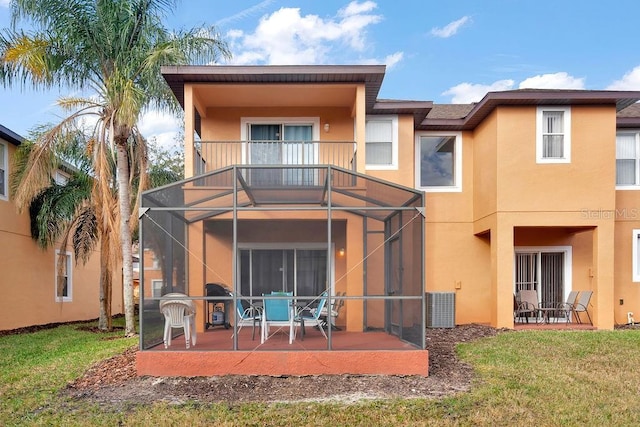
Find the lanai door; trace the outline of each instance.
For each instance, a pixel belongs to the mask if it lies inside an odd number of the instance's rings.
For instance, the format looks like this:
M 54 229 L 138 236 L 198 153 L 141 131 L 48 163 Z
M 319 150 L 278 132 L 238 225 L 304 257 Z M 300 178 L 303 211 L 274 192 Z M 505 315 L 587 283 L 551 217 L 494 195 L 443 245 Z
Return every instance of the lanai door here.
M 250 142 L 250 163 L 254 165 L 307 165 L 316 163 L 318 145 L 312 142 L 312 132 L 313 128 L 311 124 L 251 124 L 249 128 Z M 285 184 L 290 185 L 308 185 L 313 182 L 313 171 L 298 169 L 286 169 L 282 171 L 276 169 L 253 171 L 253 183 L 268 186 Z
M 301 248 L 279 249 L 240 249 L 240 268 L 241 294 L 246 297 L 257 296 L 274 291 L 281 291 L 294 292 L 294 295 L 307 296 L 317 296 L 327 288 L 327 249 L 311 249 Z
M 538 301 L 543 303 L 547 307 L 555 306 L 564 301 L 566 296 L 570 290 L 566 280 L 567 272 L 567 251 L 526 250 L 516 251 L 515 262 L 515 281 L 514 292 L 521 290 L 536 290 L 538 295 Z

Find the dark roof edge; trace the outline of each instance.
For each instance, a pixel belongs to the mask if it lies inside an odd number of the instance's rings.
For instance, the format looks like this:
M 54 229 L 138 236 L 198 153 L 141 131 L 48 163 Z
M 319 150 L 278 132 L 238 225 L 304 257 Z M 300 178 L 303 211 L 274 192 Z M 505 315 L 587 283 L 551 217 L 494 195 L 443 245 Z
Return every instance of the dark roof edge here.
M 0 138 L 4 139 L 13 144 L 17 146 L 18 145 L 19 145 L 26 140 L 25 139 L 16 133 L 14 132 L 2 125 L 0 125 Z
M 420 124 L 419 128 L 424 130 L 437 128 L 454 130 L 472 130 L 498 106 L 507 105 L 543 105 L 547 104 L 556 105 L 601 105 L 612 104 L 616 106 L 616 111 L 620 111 L 640 100 L 640 91 L 617 91 L 565 90 L 514 90 L 516 91 L 489 92 L 477 103 L 464 119 L 449 120 L 445 119 L 426 119 Z
M 616 121 L 616 124 L 617 128 L 640 128 L 640 117 L 618 117 Z
M 386 69 L 386 65 L 257 65 L 239 66 L 211 65 L 180 65 L 176 66 L 161 66 L 161 74 L 182 75 L 186 74 L 193 75 L 223 75 L 227 74 L 244 75 L 265 75 L 288 74 L 346 74 L 359 73 L 384 74 Z

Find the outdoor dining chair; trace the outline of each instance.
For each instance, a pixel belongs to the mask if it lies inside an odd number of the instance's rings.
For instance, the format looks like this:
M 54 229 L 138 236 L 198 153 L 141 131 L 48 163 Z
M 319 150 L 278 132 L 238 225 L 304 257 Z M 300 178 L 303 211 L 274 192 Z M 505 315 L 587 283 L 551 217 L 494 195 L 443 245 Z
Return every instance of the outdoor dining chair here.
M 252 340 L 255 339 L 255 333 L 256 323 L 260 327 L 261 322 L 262 318 L 262 308 L 251 304 L 246 300 L 242 299 L 238 299 L 237 304 L 237 314 L 236 321 L 237 333 L 239 334 L 243 326 L 247 325 L 252 325 Z
M 159 304 L 159 308 L 165 319 L 164 332 L 163 340 L 165 349 L 171 345 L 172 331 L 175 327 L 183 329 L 186 348 L 189 349 L 191 344 L 195 346 L 196 342 L 195 313 L 195 307 L 192 300 L 188 299 L 187 295 L 180 293 L 170 293 L 163 296 Z
M 317 327 L 322 333 L 326 339 L 328 339 L 327 335 L 323 327 L 323 321 L 321 318 L 326 303 L 327 297 L 327 293 L 326 291 L 319 295 L 318 301 L 318 305 L 312 310 L 307 310 L 303 309 L 295 315 L 294 322 L 302 325 L 302 333 L 301 335 L 304 339 L 305 331 L 305 323 L 310 323 Z M 294 335 L 295 337 L 295 330 Z
M 590 324 L 593 325 L 592 320 L 589 314 L 588 309 L 593 292 L 594 291 L 581 291 L 577 301 L 573 307 L 573 312 L 576 317 L 577 323 L 582 323 L 579 313 L 586 313 L 588 319 Z
M 270 337 L 270 327 L 275 326 L 280 330 L 284 327 L 289 327 L 289 343 L 292 344 L 294 337 L 294 320 L 292 292 L 273 292 L 270 294 L 263 294 L 263 297 L 276 296 L 285 296 L 290 298 L 278 299 L 264 298 L 264 308 L 262 314 L 261 339 L 262 344 Z
M 529 321 L 529 317 L 533 315 L 536 321 L 539 314 L 539 306 L 537 292 L 536 290 L 519 290 L 516 295 L 516 305 L 514 309 L 514 321 L 518 318 L 524 317 L 527 324 Z

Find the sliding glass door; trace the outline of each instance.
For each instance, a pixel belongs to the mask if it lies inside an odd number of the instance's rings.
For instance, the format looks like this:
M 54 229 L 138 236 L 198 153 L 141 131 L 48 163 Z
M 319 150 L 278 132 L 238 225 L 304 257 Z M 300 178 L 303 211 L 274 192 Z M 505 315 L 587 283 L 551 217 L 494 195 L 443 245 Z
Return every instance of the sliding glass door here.
M 316 163 L 318 147 L 313 141 L 313 126 L 309 124 L 286 124 L 249 124 L 249 159 L 251 164 L 258 165 L 307 165 Z M 285 184 L 290 185 L 308 185 L 313 182 L 313 174 L 310 170 L 294 169 L 287 169 L 283 171 L 277 170 L 269 170 L 253 171 L 253 184 L 268 186 Z
M 327 249 L 292 249 L 240 249 L 240 272 L 241 292 L 242 296 L 260 296 L 264 293 L 269 293 L 273 291 L 281 291 L 294 292 L 294 295 L 307 296 L 317 296 L 328 287 L 327 274 Z

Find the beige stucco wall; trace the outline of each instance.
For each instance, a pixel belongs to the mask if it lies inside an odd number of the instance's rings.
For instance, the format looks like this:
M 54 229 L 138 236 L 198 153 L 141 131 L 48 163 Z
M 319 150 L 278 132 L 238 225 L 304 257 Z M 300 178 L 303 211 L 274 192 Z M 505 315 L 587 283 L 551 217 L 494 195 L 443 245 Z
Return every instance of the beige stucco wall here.
M 55 296 L 55 248 L 42 251 L 31 238 L 28 212 L 18 214 L 12 201 L 0 200 L 0 256 L 3 261 L 3 270 L 0 279 L 3 295 L 0 299 L 0 330 L 9 330 L 28 326 L 71 321 L 94 319 L 99 316 L 99 256 L 97 252 L 86 265 L 73 263 L 72 280 L 72 302 L 57 302 Z M 112 314 L 122 313 L 122 276 L 117 272 L 114 276 Z M 10 159 L 15 151 L 15 146 L 8 143 Z

